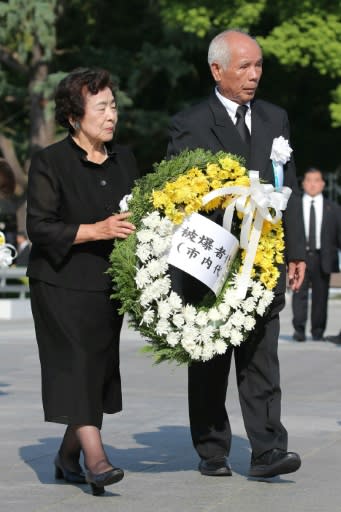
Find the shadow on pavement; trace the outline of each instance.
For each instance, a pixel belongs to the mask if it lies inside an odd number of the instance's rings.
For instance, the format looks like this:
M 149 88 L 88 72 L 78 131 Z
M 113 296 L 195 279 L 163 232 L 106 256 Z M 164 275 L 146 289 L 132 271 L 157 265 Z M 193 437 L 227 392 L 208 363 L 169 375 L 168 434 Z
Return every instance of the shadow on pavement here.
M 122 467 L 126 471 L 139 473 L 144 472 L 155 473 L 185 471 L 197 471 L 199 459 L 192 445 L 189 428 L 184 426 L 162 426 L 156 431 L 137 433 L 132 436 L 136 442 L 136 446 L 132 448 L 120 448 L 115 446 L 105 445 L 106 452 L 113 464 Z M 53 461 L 61 441 L 60 437 L 39 438 L 39 443 L 31 445 L 23 446 L 19 449 L 20 457 L 36 474 L 41 483 L 48 484 L 55 482 Z M 248 471 L 250 459 L 250 450 L 248 440 L 238 436 L 233 436 L 230 458 L 234 473 L 246 476 Z

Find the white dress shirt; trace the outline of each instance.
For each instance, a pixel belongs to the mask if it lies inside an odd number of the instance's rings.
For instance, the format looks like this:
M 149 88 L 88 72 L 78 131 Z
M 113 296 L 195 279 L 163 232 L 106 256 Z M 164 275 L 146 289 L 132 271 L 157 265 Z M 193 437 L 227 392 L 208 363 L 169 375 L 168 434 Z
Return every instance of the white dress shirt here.
M 215 93 L 220 102 L 221 102 L 226 109 L 233 123 L 236 124 L 237 119 L 236 114 L 237 109 L 240 105 L 231 100 L 228 99 L 222 95 L 220 93 L 216 87 L 215 89 Z M 251 135 L 251 113 L 250 102 L 245 103 L 245 105 L 249 107 L 246 113 L 245 118 L 245 123 L 249 130 L 249 131 Z
M 321 193 L 313 197 L 305 193 L 303 196 L 303 213 L 305 230 L 306 240 L 308 240 L 309 236 L 309 223 L 311 202 L 313 199 L 315 208 L 316 230 L 316 249 L 319 250 L 321 249 L 321 234 L 323 211 L 323 194 Z

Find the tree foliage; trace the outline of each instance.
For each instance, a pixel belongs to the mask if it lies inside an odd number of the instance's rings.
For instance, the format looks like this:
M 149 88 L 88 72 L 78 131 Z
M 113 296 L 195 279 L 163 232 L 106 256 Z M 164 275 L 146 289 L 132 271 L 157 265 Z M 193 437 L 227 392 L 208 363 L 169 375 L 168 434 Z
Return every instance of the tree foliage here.
M 341 0 L 241 0 L 129 0 L 67 0 L 9 0 L 0 2 L 0 151 L 11 161 L 24 188 L 25 176 L 21 171 L 34 148 L 50 143 L 55 136 L 51 99 L 55 85 L 65 73 L 79 66 L 99 66 L 109 69 L 116 81 L 120 118 L 118 132 L 119 140 L 133 147 L 142 171 L 151 170 L 153 162 L 162 160 L 166 150 L 168 118 L 178 110 L 207 96 L 213 85 L 206 59 L 208 43 L 215 34 L 227 28 L 241 28 L 256 36 L 264 51 L 264 71 L 258 95 L 282 105 L 289 113 L 299 171 L 312 164 L 319 165 L 326 171 L 332 171 L 341 163 L 338 149 L 341 126 Z

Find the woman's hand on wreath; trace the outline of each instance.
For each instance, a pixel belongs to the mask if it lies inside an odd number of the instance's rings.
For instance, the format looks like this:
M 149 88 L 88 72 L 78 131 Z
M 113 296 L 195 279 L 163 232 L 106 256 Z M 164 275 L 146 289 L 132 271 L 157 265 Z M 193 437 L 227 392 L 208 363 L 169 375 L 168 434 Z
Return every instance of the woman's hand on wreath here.
M 130 212 L 126 212 L 112 215 L 102 221 L 95 223 L 96 233 L 99 240 L 106 240 L 115 238 L 119 238 L 126 239 L 129 235 L 135 231 L 135 226 L 131 223 L 126 220 L 131 214 Z
M 80 225 L 73 244 L 79 244 L 91 241 L 104 240 L 110 240 L 117 238 L 125 239 L 132 233 L 135 231 L 135 226 L 126 220 L 131 214 L 130 212 L 125 212 L 110 216 L 102 221 L 99 221 L 93 224 L 82 224 Z

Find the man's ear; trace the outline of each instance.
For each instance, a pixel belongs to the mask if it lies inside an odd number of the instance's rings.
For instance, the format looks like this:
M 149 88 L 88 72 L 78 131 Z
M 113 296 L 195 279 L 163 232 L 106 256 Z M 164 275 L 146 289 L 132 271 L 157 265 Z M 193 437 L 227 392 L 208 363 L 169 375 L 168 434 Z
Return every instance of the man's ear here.
M 219 64 L 214 62 L 210 65 L 211 72 L 213 77 L 216 82 L 220 82 L 221 78 L 221 68 Z

